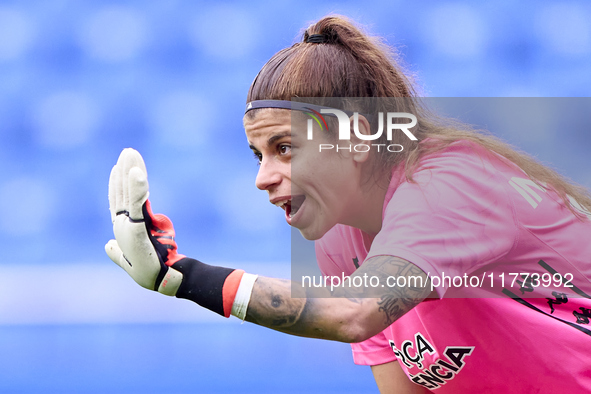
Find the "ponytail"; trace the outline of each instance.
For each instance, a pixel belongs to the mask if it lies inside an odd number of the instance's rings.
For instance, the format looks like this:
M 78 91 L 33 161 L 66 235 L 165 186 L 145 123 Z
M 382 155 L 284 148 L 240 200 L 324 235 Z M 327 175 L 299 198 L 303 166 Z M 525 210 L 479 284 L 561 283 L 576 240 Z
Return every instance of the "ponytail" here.
M 293 97 L 412 97 L 416 95 L 413 84 L 400 65 L 395 53 L 377 38 L 368 36 L 343 16 L 329 16 L 312 25 L 304 32 L 302 41 L 277 53 L 262 69 L 249 90 L 247 102 L 264 99 L 289 100 Z M 323 36 L 323 41 L 309 40 L 313 36 Z
M 355 96 L 342 96 L 347 97 L 411 97 L 416 95 L 414 87 L 400 63 L 397 54 L 377 37 L 368 36 L 347 19 L 341 16 L 331 16 L 322 19 L 308 28 L 304 33 L 303 41 L 306 42 L 311 35 L 322 35 L 327 37 L 327 44 L 337 45 L 350 54 L 361 67 L 358 75 L 352 75 L 353 79 L 351 83 L 360 85 L 353 89 L 361 93 Z

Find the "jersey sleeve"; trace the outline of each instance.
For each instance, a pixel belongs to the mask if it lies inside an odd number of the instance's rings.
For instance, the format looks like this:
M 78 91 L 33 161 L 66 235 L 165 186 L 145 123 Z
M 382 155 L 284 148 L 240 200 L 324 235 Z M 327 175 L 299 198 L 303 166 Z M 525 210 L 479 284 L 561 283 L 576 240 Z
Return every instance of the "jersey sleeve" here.
M 470 143 L 456 144 L 442 152 L 426 157 L 414 175 L 414 182 L 402 181 L 385 207 L 382 229 L 373 242 L 367 258 L 382 255 L 397 256 L 413 263 L 430 276 L 463 276 L 497 260 L 511 250 L 516 242 L 518 231 L 512 201 L 508 194 L 508 181 L 498 168 L 508 165 L 499 158 Z M 435 289 L 441 298 L 447 290 L 448 282 Z
M 360 365 L 378 365 L 393 361 L 397 359 L 384 332 L 381 332 L 376 335 L 362 342 L 356 343 L 352 343 L 351 345 L 354 363 Z

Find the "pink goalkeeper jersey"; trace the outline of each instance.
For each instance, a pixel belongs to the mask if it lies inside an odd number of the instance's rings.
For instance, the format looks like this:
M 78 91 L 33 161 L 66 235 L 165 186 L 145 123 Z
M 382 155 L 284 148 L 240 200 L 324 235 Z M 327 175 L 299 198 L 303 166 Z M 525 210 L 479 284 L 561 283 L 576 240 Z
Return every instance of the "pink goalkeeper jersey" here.
M 576 218 L 556 194 L 533 183 L 522 171 L 501 158 L 472 143 L 458 142 L 444 151 L 425 157 L 414 175 L 415 183 L 409 183 L 396 172 L 384 201 L 382 229 L 367 251 L 360 230 L 342 225 L 336 226 L 315 244 L 318 263 L 324 275 L 352 274 L 366 259 L 380 255 L 398 256 L 418 266 L 433 279 L 458 276 L 477 277 L 471 284 L 488 295 L 484 298 L 468 285 L 460 284 L 461 295 L 473 298 L 448 298 L 459 289 L 447 282 L 436 288 L 440 299 L 424 301 L 375 337 L 352 346 L 356 364 L 377 365 L 397 359 L 409 378 L 417 384 L 441 393 L 572 393 L 591 392 L 591 220 Z

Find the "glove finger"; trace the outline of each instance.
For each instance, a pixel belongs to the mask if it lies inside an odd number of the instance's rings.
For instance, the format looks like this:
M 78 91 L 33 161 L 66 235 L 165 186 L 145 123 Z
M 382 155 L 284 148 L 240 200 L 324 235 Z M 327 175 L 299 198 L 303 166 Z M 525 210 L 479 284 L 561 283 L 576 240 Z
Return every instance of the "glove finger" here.
M 120 155 L 116 166 L 118 167 L 119 171 L 119 182 L 118 184 L 122 207 L 123 205 L 123 210 L 128 211 L 128 194 L 127 177 L 128 169 L 126 165 L 128 154 L 128 150 L 131 148 L 127 148 L 122 151 Z
M 132 148 L 128 148 L 126 149 L 125 149 L 127 157 L 126 156 L 126 161 L 128 164 L 128 168 L 138 167 L 147 176 L 147 171 L 144 160 L 143 159 L 140 153 L 136 150 Z
M 130 271 L 131 267 L 129 263 L 125 258 L 116 240 L 111 239 L 105 246 L 105 250 L 110 259 L 115 263 L 122 268 L 131 275 Z
M 123 196 L 123 204 L 129 212 L 130 197 L 129 192 L 129 176 L 128 178 L 129 173 L 132 168 L 136 167 L 143 171 L 147 179 L 147 173 L 144 161 L 140 154 L 135 150 L 131 148 L 127 148 L 122 151 L 118 163 L 121 167 L 121 171 Z
M 128 180 L 129 210 L 129 218 L 136 220 L 140 220 L 144 219 L 142 209 L 144 204 L 148 198 L 149 192 L 149 186 L 145 172 L 141 169 L 137 167 L 134 167 L 129 170 Z
M 112 222 L 114 223 L 116 215 L 118 211 L 117 197 L 117 186 L 118 178 L 117 180 L 118 175 L 118 171 L 117 166 L 114 166 L 111 171 L 109 181 L 108 193 L 109 203 L 109 209 L 111 214 Z
M 127 208 L 124 202 L 124 194 L 122 182 L 123 182 L 122 170 L 123 166 L 122 164 L 123 160 L 123 151 L 122 151 L 115 166 L 114 166 L 112 171 L 113 179 L 112 186 L 113 184 L 113 194 L 115 201 L 115 215 L 120 212 L 126 211 Z

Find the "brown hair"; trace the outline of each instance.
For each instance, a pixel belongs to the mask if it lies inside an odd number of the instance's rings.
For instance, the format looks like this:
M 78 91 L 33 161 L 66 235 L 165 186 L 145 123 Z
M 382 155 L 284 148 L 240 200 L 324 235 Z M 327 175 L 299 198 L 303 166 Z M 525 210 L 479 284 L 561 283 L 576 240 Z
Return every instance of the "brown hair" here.
M 381 179 L 388 178 L 392 168 L 403 163 L 406 177 L 410 182 L 422 156 L 444 149 L 452 143 L 461 140 L 471 141 L 506 158 L 527 173 L 529 177 L 540 185 L 545 184 L 555 190 L 569 208 L 580 217 L 584 217 L 568 201 L 567 194 L 572 197 L 587 210 L 591 210 L 591 195 L 588 190 L 571 182 L 553 170 L 539 163 L 535 159 L 482 130 L 476 130 L 468 125 L 439 117 L 430 111 L 421 100 L 411 74 L 405 70 L 397 53 L 378 38 L 367 35 L 345 17 L 336 15 L 323 18 L 308 28 L 303 35 L 303 40 L 276 53 L 263 67 L 253 82 L 248 93 L 247 102 L 258 100 L 291 100 L 298 97 L 339 98 L 391 98 L 398 112 L 408 112 L 416 115 L 419 123 L 411 130 L 421 143 L 411 141 L 401 133 L 395 134 L 393 140 L 387 142 L 385 134 L 375 143 L 391 143 L 403 145 L 404 149 L 401 153 L 379 155 L 374 162 L 373 174 Z M 317 34 L 324 35 L 324 43 L 307 43 L 308 36 Z M 254 117 L 259 109 L 248 111 L 246 117 Z

